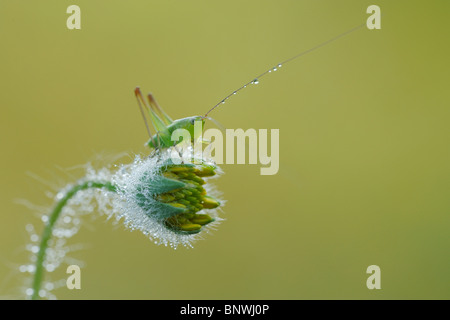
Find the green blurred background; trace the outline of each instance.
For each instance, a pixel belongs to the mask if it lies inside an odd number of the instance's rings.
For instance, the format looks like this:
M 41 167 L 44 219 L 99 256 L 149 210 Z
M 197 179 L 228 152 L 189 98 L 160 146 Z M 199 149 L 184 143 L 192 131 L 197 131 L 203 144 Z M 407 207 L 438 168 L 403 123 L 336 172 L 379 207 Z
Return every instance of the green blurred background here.
M 132 91 L 136 85 L 153 92 L 166 111 L 175 118 L 201 114 L 245 82 L 279 62 L 366 21 L 368 5 L 379 4 L 383 15 L 381 31 L 362 29 L 289 64 L 233 98 L 211 115 L 228 128 L 280 128 L 280 172 L 274 176 L 260 176 L 258 165 L 223 165 L 226 174 L 216 182 L 227 201 L 222 226 L 191 249 L 172 249 L 155 245 L 140 233 L 113 226 L 102 217 L 88 222 L 70 242 L 86 244 L 86 249 L 70 255 L 84 261 L 81 290 L 58 289 L 54 293 L 61 299 L 386 299 L 450 298 L 449 137 L 449 1 L 205 1 L 24 1 L 0 0 L 0 106 L 0 135 L 2 143 L 0 199 L 2 204 L 0 230 L 0 298 L 21 298 L 17 291 L 25 276 L 16 270 L 26 259 L 25 246 L 28 241 L 24 226 L 29 222 L 43 228 L 31 211 L 15 202 L 20 198 L 42 206 L 52 204 L 45 194 L 50 188 L 26 174 L 30 172 L 60 186 L 72 179 L 60 169 L 85 163 L 102 154 L 106 165 L 111 158 L 105 155 L 145 153 L 147 135 Z M 66 29 L 66 8 L 72 4 L 81 6 L 82 30 Z M 373 263 L 381 268 L 381 290 L 366 289 L 366 268 Z

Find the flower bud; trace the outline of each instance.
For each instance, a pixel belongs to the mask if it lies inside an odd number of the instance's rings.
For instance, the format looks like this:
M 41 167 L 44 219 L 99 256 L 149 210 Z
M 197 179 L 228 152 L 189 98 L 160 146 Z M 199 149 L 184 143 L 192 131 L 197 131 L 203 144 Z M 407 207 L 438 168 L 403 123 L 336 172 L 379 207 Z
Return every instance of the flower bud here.
M 215 210 L 221 206 L 221 202 L 210 194 L 208 180 L 218 174 L 219 170 L 216 166 L 205 160 L 198 160 L 193 163 L 174 164 L 169 157 L 164 160 L 151 157 L 143 160 L 137 158 L 132 166 L 123 168 L 121 175 L 117 176 L 115 181 L 118 187 L 118 191 L 126 202 L 126 206 L 121 210 L 126 212 L 120 216 L 131 229 L 139 229 L 152 238 L 159 239 L 160 243 L 176 247 L 178 244 L 189 245 L 195 235 L 200 233 L 221 220 Z
M 198 164 L 180 164 L 176 165 L 168 161 L 160 168 L 160 174 L 152 177 L 145 175 L 141 178 L 141 183 L 137 188 L 136 198 L 137 202 L 150 218 L 151 217 L 158 219 L 169 229 L 175 232 L 189 234 L 198 233 L 202 230 L 202 226 L 206 225 L 214 221 L 210 216 L 204 213 L 198 213 L 205 209 L 211 209 L 220 206 L 220 202 L 209 196 L 203 186 L 205 183 L 203 177 L 211 177 L 215 175 L 215 167 L 204 163 Z

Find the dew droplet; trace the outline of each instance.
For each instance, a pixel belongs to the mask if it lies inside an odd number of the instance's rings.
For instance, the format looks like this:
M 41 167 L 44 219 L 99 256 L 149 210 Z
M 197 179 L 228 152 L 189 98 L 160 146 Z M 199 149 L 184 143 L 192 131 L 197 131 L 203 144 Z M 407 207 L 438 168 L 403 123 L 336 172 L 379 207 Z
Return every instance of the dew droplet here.
M 46 289 L 50 291 L 54 289 L 54 284 L 52 283 L 47 283 L 45 286 Z
M 235 91 L 234 90 L 233 95 L 236 95 L 238 93 Z
M 252 82 L 252 84 L 259 84 L 259 80 L 258 79 L 254 79 Z
M 272 70 L 274 71 L 274 72 L 278 70 L 275 66 Z
M 46 266 L 46 270 L 49 272 L 53 272 L 55 269 L 54 265 L 53 264 L 49 264 Z
M 278 64 L 277 67 L 280 68 L 282 67 L 282 64 Z

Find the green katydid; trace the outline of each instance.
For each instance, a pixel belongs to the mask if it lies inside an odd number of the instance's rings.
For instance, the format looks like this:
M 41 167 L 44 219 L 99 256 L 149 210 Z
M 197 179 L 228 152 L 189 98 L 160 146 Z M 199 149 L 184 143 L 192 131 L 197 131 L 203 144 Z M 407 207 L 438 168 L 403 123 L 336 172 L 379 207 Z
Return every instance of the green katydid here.
M 159 149 L 166 149 L 178 144 L 178 143 L 171 140 L 172 133 L 178 129 L 183 129 L 187 130 L 192 138 L 192 142 L 194 142 L 195 135 L 194 134 L 195 121 L 201 121 L 201 126 L 202 132 L 205 119 L 207 117 L 195 116 L 174 120 L 169 117 L 159 105 L 153 95 L 149 93 L 147 96 L 148 100 L 148 104 L 144 99 L 139 87 L 135 88 L 135 94 L 150 138 L 147 144 L 150 148 Z M 142 105 L 146 106 L 153 126 L 156 132 L 153 136 L 146 119 Z

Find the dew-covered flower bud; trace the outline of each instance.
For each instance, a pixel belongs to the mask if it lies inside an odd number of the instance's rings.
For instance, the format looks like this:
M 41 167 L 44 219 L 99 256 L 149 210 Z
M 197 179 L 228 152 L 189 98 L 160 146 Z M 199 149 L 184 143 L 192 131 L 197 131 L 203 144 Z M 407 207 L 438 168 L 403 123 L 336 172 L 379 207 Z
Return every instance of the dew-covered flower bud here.
M 191 242 L 221 220 L 217 214 L 217 210 L 221 205 L 222 201 L 218 200 L 217 195 L 208 183 L 209 179 L 218 175 L 220 171 L 216 165 L 203 159 L 193 163 L 185 162 L 177 165 L 168 157 L 164 158 L 158 157 L 151 157 L 144 159 L 137 158 L 133 164 L 121 167 L 113 178 L 113 182 L 117 187 L 117 192 L 120 197 L 120 201 L 115 203 L 121 207 L 115 211 L 118 219 L 124 219 L 125 224 L 132 229 L 138 229 L 159 243 L 175 247 L 179 245 L 191 246 Z
M 203 178 L 215 175 L 215 167 L 211 165 L 203 163 L 198 165 L 194 164 L 174 164 L 169 161 L 162 165 L 160 174 L 155 176 L 144 174 L 141 179 L 141 183 L 136 188 L 136 201 L 145 212 L 149 216 L 160 221 L 170 230 L 184 234 L 192 234 L 200 232 L 202 227 L 214 221 L 212 217 L 207 214 L 202 212 L 203 209 L 213 209 L 220 206 L 220 202 L 216 199 L 208 195 L 204 187 L 205 181 Z

